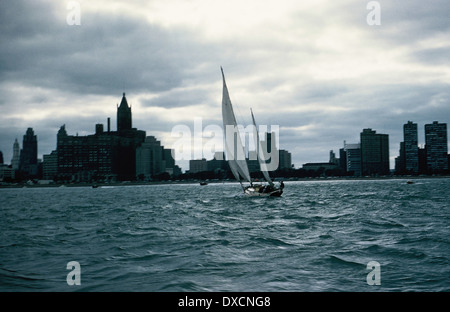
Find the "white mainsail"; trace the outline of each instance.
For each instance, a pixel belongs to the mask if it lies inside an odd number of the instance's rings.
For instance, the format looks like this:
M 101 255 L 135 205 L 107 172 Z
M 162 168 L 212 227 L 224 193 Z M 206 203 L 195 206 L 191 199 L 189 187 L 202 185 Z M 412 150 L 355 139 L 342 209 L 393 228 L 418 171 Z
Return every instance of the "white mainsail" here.
M 243 181 L 251 182 L 251 178 L 245 156 L 244 147 L 243 147 L 233 109 L 224 76 L 223 69 L 221 68 L 223 80 L 222 114 L 223 119 L 225 154 L 231 170 L 236 179 L 240 182 Z
M 251 112 L 254 127 L 253 131 L 253 135 L 255 143 L 255 147 L 257 150 L 257 157 L 260 165 L 260 169 L 266 181 L 272 186 L 274 185 L 269 175 L 267 170 L 266 157 L 264 157 L 264 152 L 262 147 L 260 143 L 258 130 L 257 127 L 253 113 L 252 109 Z

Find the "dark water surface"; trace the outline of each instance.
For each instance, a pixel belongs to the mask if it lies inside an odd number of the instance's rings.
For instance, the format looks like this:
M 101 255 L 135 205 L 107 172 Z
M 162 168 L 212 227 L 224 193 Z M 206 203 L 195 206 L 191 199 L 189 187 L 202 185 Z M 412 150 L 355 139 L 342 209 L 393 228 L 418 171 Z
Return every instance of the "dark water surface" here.
M 0 189 L 0 291 L 450 291 L 450 179 L 417 179 L 415 184 L 407 184 L 405 180 L 382 180 L 287 182 L 282 198 L 253 198 L 242 195 L 238 184 L 124 186 L 95 188 L 80 187 Z M 66 267 L 69 261 L 78 261 L 81 267 L 81 286 L 68 286 L 66 278 L 70 271 Z M 368 285 L 366 277 L 372 271 L 366 267 L 371 260 L 380 263 L 381 285 Z

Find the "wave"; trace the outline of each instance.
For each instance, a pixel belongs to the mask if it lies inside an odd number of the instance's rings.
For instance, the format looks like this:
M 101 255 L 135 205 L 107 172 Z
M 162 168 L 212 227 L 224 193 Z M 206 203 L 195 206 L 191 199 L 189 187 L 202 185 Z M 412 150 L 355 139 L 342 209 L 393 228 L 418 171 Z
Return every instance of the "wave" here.
M 367 265 L 367 262 L 360 259 L 356 258 L 353 256 L 337 255 L 333 255 L 333 254 L 328 257 L 328 261 L 332 264 L 341 264 L 348 265 L 354 267 L 362 267 Z

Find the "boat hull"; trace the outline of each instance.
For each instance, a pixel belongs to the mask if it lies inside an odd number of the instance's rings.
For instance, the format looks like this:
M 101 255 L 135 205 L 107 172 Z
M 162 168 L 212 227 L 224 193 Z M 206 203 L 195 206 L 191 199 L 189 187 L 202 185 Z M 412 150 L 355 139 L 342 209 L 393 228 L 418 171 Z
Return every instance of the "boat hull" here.
M 248 187 L 244 189 L 244 193 L 247 195 L 252 196 L 274 197 L 279 197 L 282 195 L 283 191 L 282 189 L 273 189 L 275 190 L 264 192 L 259 190 L 261 189 L 253 187 L 252 187 Z

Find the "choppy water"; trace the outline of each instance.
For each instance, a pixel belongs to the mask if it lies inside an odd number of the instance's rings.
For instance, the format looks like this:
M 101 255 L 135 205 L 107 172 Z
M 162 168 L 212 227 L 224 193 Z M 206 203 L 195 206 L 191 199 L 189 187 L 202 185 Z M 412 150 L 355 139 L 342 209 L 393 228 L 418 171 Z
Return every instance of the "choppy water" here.
M 287 182 L 282 198 L 252 198 L 241 195 L 239 184 L 125 186 L 94 188 L 85 187 L 0 189 L 0 291 L 326 291 L 450 291 L 450 179 L 421 179 L 410 185 L 404 180 L 341 181 Z M 67 286 L 66 277 L 70 271 L 65 267 L 69 261 L 79 261 L 81 268 L 81 286 Z M 380 262 L 381 285 L 368 286 L 366 278 L 370 270 L 366 266 L 369 261 Z

